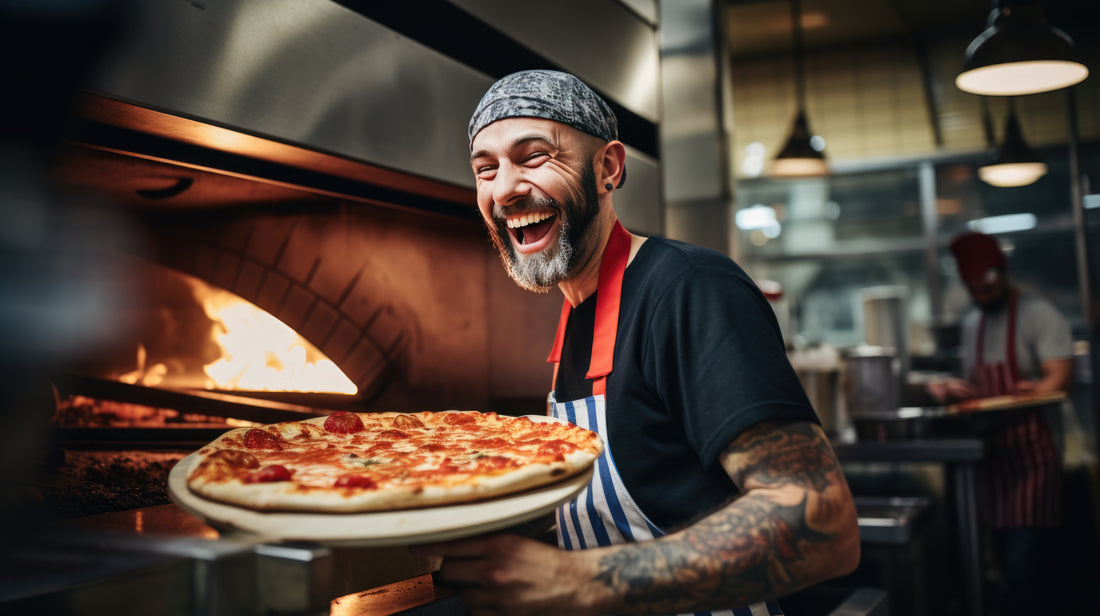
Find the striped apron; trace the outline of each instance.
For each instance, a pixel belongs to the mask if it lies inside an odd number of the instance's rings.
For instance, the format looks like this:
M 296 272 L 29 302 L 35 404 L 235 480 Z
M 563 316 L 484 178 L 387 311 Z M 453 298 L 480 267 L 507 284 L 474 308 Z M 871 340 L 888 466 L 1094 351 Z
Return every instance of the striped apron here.
M 566 550 L 581 549 L 654 539 L 666 534 L 650 521 L 628 492 L 616 468 L 613 456 L 607 441 L 606 380 L 611 371 L 618 320 L 622 280 L 629 254 L 631 237 L 617 221 L 604 253 L 599 278 L 591 363 L 585 378 L 593 379 L 592 396 L 573 401 L 558 402 L 553 391 L 549 394 L 548 403 L 550 415 L 596 432 L 604 439 L 604 451 L 596 462 L 592 482 L 574 500 L 558 508 L 556 514 L 559 547 Z M 752 616 L 781 615 L 782 611 L 776 602 L 760 602 L 749 607 L 709 612 L 694 612 L 699 616 Z M 554 345 L 548 360 L 554 364 L 555 383 L 567 323 L 571 308 L 567 300 L 563 305 Z
M 1060 482 L 1061 460 L 1043 412 L 1038 409 L 1013 411 L 1004 417 L 987 440 L 987 457 L 984 465 L 992 523 L 995 528 L 1054 526 L 1060 522 Z M 1009 299 L 1005 343 L 1005 358 L 1003 362 L 986 363 L 984 359 L 985 317 L 983 313 L 978 324 L 972 382 L 976 383 L 982 397 L 1013 394 L 1020 379 L 1016 359 L 1016 329 L 1017 291 L 1011 290 Z

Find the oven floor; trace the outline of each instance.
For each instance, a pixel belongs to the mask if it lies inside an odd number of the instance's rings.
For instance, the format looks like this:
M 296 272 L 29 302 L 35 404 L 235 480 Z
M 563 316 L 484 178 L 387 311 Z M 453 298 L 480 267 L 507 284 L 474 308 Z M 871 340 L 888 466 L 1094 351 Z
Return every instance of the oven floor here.
M 57 462 L 46 465 L 24 488 L 30 506 L 40 511 L 45 519 L 63 519 L 142 508 L 171 503 L 167 488 L 168 475 L 172 467 L 191 451 L 137 451 L 113 451 L 65 449 Z

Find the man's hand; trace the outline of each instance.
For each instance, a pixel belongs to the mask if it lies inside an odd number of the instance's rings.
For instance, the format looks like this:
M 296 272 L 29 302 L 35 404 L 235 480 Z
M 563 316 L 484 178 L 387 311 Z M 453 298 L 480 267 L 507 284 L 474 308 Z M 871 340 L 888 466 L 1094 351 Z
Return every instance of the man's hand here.
M 596 612 L 582 609 L 584 583 L 594 578 L 594 571 L 585 567 L 592 559 L 584 552 L 566 552 L 532 539 L 506 534 L 501 534 L 413 547 L 415 553 L 443 556 L 443 561 L 439 573 L 441 583 L 458 591 L 471 616 L 508 615 L 554 615 L 567 614 L 574 616 Z
M 968 399 L 977 397 L 980 393 L 976 386 L 967 381 L 956 378 L 951 378 L 932 382 L 926 385 L 927 392 L 938 402 L 943 403 Z

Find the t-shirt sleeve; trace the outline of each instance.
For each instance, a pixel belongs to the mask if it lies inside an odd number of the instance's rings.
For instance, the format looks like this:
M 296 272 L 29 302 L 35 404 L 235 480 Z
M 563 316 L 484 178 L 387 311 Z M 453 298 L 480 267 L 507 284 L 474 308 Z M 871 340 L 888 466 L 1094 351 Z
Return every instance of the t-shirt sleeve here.
M 706 468 L 716 464 L 721 450 L 751 425 L 766 420 L 818 420 L 788 359 L 776 319 L 768 302 L 744 272 L 735 268 L 699 267 L 688 270 L 674 281 L 652 314 L 645 366 L 673 421 L 682 426 L 685 437 L 693 446 Z
M 1070 358 L 1073 354 L 1073 342 L 1070 327 L 1067 320 L 1052 304 L 1047 301 L 1036 298 L 1027 319 L 1027 323 L 1035 329 L 1035 345 L 1037 356 L 1040 362 L 1055 359 Z

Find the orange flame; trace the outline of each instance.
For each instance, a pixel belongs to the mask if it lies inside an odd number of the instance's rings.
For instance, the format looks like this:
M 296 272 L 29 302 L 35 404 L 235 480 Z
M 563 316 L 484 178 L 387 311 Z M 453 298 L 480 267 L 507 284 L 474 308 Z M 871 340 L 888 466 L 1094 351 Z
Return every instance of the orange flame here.
M 157 363 L 150 366 L 146 366 L 147 353 L 145 346 L 139 343 L 137 351 L 137 368 L 133 371 L 119 375 L 118 380 L 125 383 L 132 384 L 140 384 L 144 386 L 155 387 L 162 383 L 167 372 L 167 366 L 163 363 Z
M 195 286 L 197 298 L 210 318 L 220 325 L 215 328 L 214 338 L 222 348 L 222 357 L 204 366 L 204 371 L 217 388 L 262 391 L 293 391 L 356 394 L 358 388 L 336 365 L 290 327 L 262 309 L 231 293 L 216 289 L 201 291 Z

